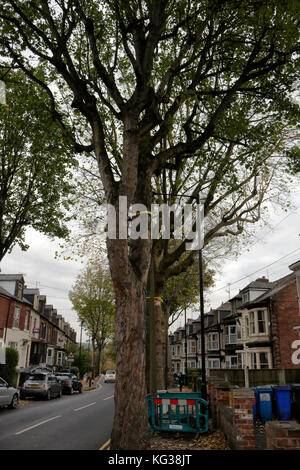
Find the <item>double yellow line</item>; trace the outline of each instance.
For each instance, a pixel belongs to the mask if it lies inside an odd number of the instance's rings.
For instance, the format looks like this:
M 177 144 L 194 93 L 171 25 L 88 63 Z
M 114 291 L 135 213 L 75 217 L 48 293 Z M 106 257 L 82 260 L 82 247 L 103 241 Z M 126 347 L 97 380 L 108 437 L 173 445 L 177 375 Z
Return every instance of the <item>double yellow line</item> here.
M 109 445 L 111 441 L 111 439 L 108 440 L 108 441 L 99 448 L 99 450 L 109 450 Z

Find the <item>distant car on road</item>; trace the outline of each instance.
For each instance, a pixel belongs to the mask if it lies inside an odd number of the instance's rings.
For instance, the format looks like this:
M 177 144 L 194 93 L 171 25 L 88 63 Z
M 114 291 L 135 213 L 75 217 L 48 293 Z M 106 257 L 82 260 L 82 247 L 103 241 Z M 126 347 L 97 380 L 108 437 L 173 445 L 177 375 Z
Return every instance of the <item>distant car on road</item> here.
M 116 373 L 115 371 L 107 370 L 104 379 L 105 384 L 106 383 L 110 382 L 114 383 L 116 379 Z
M 77 392 L 82 393 L 82 384 L 80 380 L 74 374 L 70 374 L 62 372 L 55 374 L 58 380 L 60 381 L 63 393 L 66 392 L 66 393 L 71 395 L 75 391 L 79 391 Z
M 7 406 L 12 409 L 16 409 L 18 405 L 20 396 L 19 391 L 15 388 L 9 385 L 5 380 L 0 377 L 0 406 Z
M 44 373 L 32 373 L 22 386 L 20 396 L 21 394 L 21 398 L 32 397 L 41 397 L 49 400 L 53 397 L 62 397 L 62 388 L 60 382 L 54 374 L 48 373 L 42 372 Z

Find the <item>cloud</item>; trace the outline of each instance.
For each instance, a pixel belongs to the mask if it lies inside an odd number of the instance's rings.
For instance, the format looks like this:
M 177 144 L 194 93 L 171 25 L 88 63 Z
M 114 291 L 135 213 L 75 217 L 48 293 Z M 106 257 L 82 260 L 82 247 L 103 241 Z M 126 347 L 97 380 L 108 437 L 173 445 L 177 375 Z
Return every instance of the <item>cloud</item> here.
M 26 233 L 26 242 L 31 247 L 25 252 L 21 251 L 19 247 L 14 248 L 11 254 L 6 255 L 0 264 L 1 272 L 9 274 L 22 273 L 24 276 L 26 287 L 35 287 L 39 288 L 41 295 L 47 295 L 47 304 L 52 304 L 77 333 L 77 341 L 80 341 L 80 326 L 78 321 L 76 312 L 72 309 L 72 305 L 68 297 L 68 293 L 82 268 L 82 264 L 71 260 L 55 259 L 55 252 L 59 249 L 59 244 L 58 240 L 51 240 L 42 234 L 32 229 L 28 229 Z M 83 340 L 86 341 L 86 335 L 83 333 Z

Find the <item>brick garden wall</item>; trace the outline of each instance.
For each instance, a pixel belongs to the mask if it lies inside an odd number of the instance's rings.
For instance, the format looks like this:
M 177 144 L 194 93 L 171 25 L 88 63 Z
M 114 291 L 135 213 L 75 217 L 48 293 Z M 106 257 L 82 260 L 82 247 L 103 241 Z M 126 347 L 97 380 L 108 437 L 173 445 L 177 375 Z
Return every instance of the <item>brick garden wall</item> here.
M 224 384 L 220 383 L 209 383 L 208 388 L 211 418 L 211 426 L 219 428 L 223 431 L 230 447 L 237 450 L 250 450 L 255 449 L 254 424 L 253 421 L 253 403 L 254 397 L 253 390 L 249 389 L 232 389 Z
M 267 445 L 267 450 L 300 450 L 300 425 L 295 421 L 268 421 L 265 425 Z

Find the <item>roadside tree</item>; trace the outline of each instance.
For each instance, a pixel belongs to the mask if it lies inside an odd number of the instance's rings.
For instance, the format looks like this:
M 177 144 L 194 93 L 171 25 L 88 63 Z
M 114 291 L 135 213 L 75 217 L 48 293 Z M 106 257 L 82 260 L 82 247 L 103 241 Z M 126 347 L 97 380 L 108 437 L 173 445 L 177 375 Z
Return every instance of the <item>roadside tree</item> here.
M 116 295 L 116 314 L 115 318 L 117 383 L 115 401 L 116 405 L 111 449 L 139 449 L 147 447 L 149 435 L 147 423 L 145 365 L 145 312 L 146 288 L 153 244 L 150 239 L 128 240 L 127 234 L 120 236 L 124 227 L 119 226 L 120 196 L 125 197 L 129 208 L 134 203 L 143 204 L 149 211 L 153 197 L 153 178 L 168 168 L 199 155 L 206 161 L 206 152 L 210 139 L 220 138 L 231 121 L 232 106 L 238 103 L 241 114 L 246 109 L 260 120 L 271 113 L 280 121 L 292 117 L 289 96 L 297 75 L 299 37 L 297 4 L 293 1 L 284 2 L 207 0 L 202 2 L 178 0 L 107 0 L 101 3 L 92 0 L 42 1 L 32 0 L 29 5 L 20 0 L 4 0 L 0 6 L 1 32 L 0 44 L 8 57 L 47 92 L 52 108 L 53 119 L 59 124 L 68 142 L 73 142 L 77 152 L 94 150 L 107 202 L 116 209 L 117 239 L 108 238 L 107 244 L 110 267 Z M 232 200 L 233 214 L 248 197 L 241 191 L 240 198 Z M 163 145 L 180 116 L 182 133 L 174 135 Z M 78 132 L 84 120 L 90 128 L 91 136 Z M 53 90 L 54 81 L 64 100 L 58 99 Z M 232 134 L 228 146 L 237 138 L 231 126 Z M 213 203 L 210 192 L 206 205 Z M 185 113 L 189 105 L 192 113 Z

